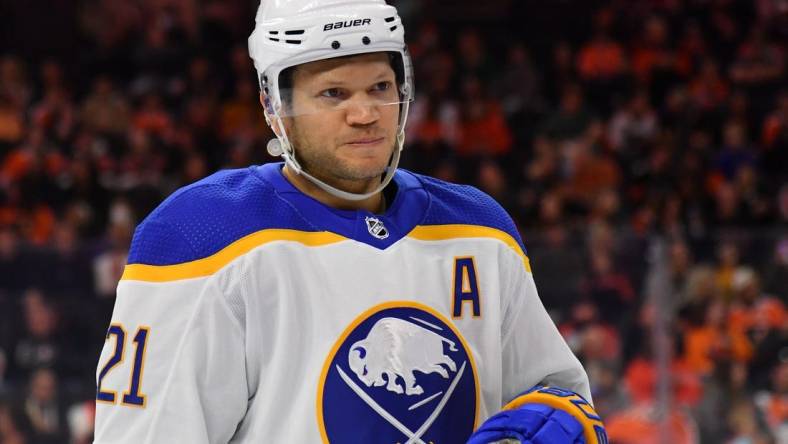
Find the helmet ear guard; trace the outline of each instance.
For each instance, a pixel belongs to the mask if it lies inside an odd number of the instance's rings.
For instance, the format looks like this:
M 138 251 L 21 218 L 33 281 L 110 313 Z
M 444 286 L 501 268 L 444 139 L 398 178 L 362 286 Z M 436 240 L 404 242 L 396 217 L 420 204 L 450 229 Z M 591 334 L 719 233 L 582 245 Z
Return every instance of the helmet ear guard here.
M 324 0 L 317 6 L 313 0 L 291 0 L 286 2 L 262 0 L 257 12 L 255 29 L 249 37 L 249 51 L 258 72 L 266 120 L 278 137 L 268 142 L 267 151 L 273 156 L 281 156 L 293 171 L 304 176 L 330 194 L 349 200 L 361 200 L 380 192 L 393 178 L 404 143 L 404 132 L 409 105 L 414 96 L 412 65 L 404 41 L 404 29 L 395 8 L 386 4 L 384 0 Z M 282 121 L 288 114 L 286 101 L 290 98 L 282 96 L 288 86 L 287 69 L 304 63 L 338 57 L 358 55 L 375 52 L 389 52 L 392 67 L 395 72 L 399 95 L 399 122 L 396 139 L 396 147 L 380 186 L 370 193 L 363 194 L 349 193 L 335 188 L 312 176 L 300 166 Z

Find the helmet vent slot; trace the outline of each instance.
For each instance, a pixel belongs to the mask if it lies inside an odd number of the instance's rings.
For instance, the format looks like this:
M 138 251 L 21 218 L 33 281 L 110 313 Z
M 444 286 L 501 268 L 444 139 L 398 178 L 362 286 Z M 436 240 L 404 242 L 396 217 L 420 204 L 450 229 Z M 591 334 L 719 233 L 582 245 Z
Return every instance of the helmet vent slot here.
M 268 40 L 275 42 L 280 42 L 281 40 L 278 35 L 280 31 L 270 31 L 268 33 L 277 37 L 273 37 L 269 36 Z M 305 31 L 301 30 L 297 30 L 293 31 L 285 31 L 284 34 L 286 35 L 297 34 L 301 34 Z M 303 40 L 293 40 L 287 39 L 289 40 L 284 40 L 285 43 L 290 44 L 301 44 Z
M 395 31 L 397 28 L 396 24 L 395 26 L 391 27 L 390 30 L 391 31 Z
M 302 30 L 288 30 L 284 32 L 286 36 L 287 35 L 301 35 L 305 33 L 305 30 L 301 29 Z
M 385 18 L 385 22 L 388 23 L 389 23 L 395 20 L 395 17 L 387 17 L 389 18 Z

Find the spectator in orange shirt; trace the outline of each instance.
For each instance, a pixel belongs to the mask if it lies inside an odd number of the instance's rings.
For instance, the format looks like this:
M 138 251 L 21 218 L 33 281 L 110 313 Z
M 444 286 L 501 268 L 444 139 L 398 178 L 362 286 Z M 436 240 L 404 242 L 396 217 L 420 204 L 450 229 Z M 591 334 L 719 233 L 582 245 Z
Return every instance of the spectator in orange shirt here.
M 659 410 L 654 405 L 643 405 L 628 409 L 605 418 L 606 429 L 609 442 L 619 444 L 659 444 L 663 442 L 668 442 L 672 444 L 697 444 L 698 440 L 695 423 L 689 415 L 680 410 L 671 409 L 666 412 Z M 664 414 L 665 418 L 660 420 L 660 414 Z
M 564 187 L 567 199 L 585 208 L 591 208 L 596 197 L 605 190 L 617 188 L 623 178 L 618 164 L 609 156 L 603 153 L 599 153 L 584 140 L 580 140 L 572 142 L 564 142 L 564 148 L 567 170 Z
M 669 30 L 668 25 L 664 19 L 660 17 L 655 16 L 646 20 L 643 26 L 642 42 L 634 48 L 632 55 L 632 67 L 637 79 L 642 83 L 647 85 L 650 81 L 655 70 L 670 70 L 674 68 L 675 58 L 673 52 L 667 47 Z
M 617 97 L 630 87 L 629 70 L 629 63 L 623 46 L 610 35 L 613 17 L 612 10 L 603 7 L 594 15 L 594 33 L 592 37 L 582 44 L 576 56 L 575 61 L 578 77 L 583 84 L 587 93 L 587 98 L 596 111 L 605 116 L 609 115 L 613 110 L 613 97 Z
M 693 444 L 698 442 L 697 427 L 691 416 L 685 413 L 685 408 L 695 406 L 701 398 L 703 388 L 698 377 L 690 371 L 683 360 L 674 358 L 669 364 L 669 375 L 662 375 L 668 379 L 671 392 L 668 398 L 672 400 L 669 406 L 659 406 L 657 389 L 659 380 L 657 363 L 651 355 L 650 340 L 647 340 L 647 347 L 640 355 L 631 361 L 624 373 L 624 383 L 632 399 L 632 406 L 606 418 L 606 427 L 610 441 L 620 444 L 656 444 L 662 442 L 669 442 L 673 444 Z M 650 309 L 644 308 L 644 314 Z
M 761 153 L 761 170 L 767 181 L 766 186 L 771 191 L 776 193 L 783 184 L 788 183 L 788 175 L 784 166 L 788 163 L 788 86 L 778 94 L 774 108 L 764 120 L 761 132 L 761 138 L 763 146 Z
M 755 26 L 751 31 L 748 39 L 739 46 L 737 57 L 729 71 L 729 76 L 735 83 L 747 86 L 777 82 L 784 76 L 786 67 L 784 55 L 778 43 L 770 41 L 762 28 Z
M 132 122 L 133 127 L 148 132 L 161 135 L 172 128 L 172 121 L 170 116 L 164 108 L 161 97 L 152 93 L 143 97 L 142 101 L 134 115 Z
M 689 76 L 709 53 L 708 46 L 703 30 L 697 21 L 689 21 L 686 25 L 681 39 L 678 44 L 676 54 L 676 67 L 680 74 L 685 78 Z
M 14 107 L 27 108 L 33 95 L 33 89 L 31 85 L 30 78 L 26 65 L 18 58 L 11 55 L 0 57 L 0 95 L 8 100 Z
M 235 138 L 252 138 L 256 135 L 268 134 L 267 126 L 261 113 L 255 85 L 251 82 L 244 79 L 236 82 L 236 92 L 234 97 L 228 100 L 223 103 L 220 110 L 218 131 L 220 136 L 223 140 L 229 140 Z
M 779 94 L 776 103 L 776 109 L 765 118 L 762 131 L 762 145 L 768 149 L 776 149 L 778 143 L 788 147 L 788 89 L 783 89 Z
M 592 361 L 614 363 L 621 359 L 621 339 L 618 330 L 612 325 L 602 320 L 606 316 L 600 316 L 600 312 L 604 313 L 592 299 L 584 298 L 572 306 L 570 317 L 567 321 L 560 324 L 558 328 L 572 350 L 586 366 Z
M 708 305 L 704 322 L 702 325 L 689 326 L 684 337 L 684 359 L 691 370 L 701 375 L 707 375 L 712 371 L 717 360 L 731 360 L 736 362 L 745 363 L 752 357 L 753 353 L 752 345 L 742 331 L 729 325 L 727 307 L 723 301 L 715 300 Z
M 624 74 L 627 67 L 626 57 L 623 48 L 618 42 L 614 40 L 604 31 L 601 30 L 596 32 L 593 38 L 581 47 L 577 55 L 577 67 L 578 73 L 583 80 L 590 81 L 608 81 L 613 80 Z
M 670 46 L 669 37 L 670 31 L 668 23 L 663 17 L 654 16 L 647 19 L 643 25 L 643 32 L 639 43 L 634 46 L 631 55 L 632 69 L 636 80 L 639 84 L 648 86 L 651 97 L 659 99 L 666 96 L 670 86 L 678 80 L 679 73 L 675 51 Z
M 724 105 L 730 93 L 730 89 L 727 80 L 721 76 L 718 63 L 713 58 L 706 58 L 701 65 L 700 72 L 689 84 L 689 93 L 692 100 L 696 106 L 705 111 L 713 111 Z
M 12 100 L 5 96 L 0 91 L 0 157 L 4 155 L 2 145 L 7 144 L 16 143 L 20 141 L 25 131 L 25 125 L 23 119 L 23 107 L 14 104 Z
M 511 132 L 507 124 L 500 106 L 497 101 L 485 97 L 479 80 L 475 78 L 468 78 L 463 85 L 463 103 L 460 108 L 462 113 L 461 121 L 460 138 L 457 148 L 457 153 L 462 156 L 486 156 L 499 157 L 510 152 L 512 143 Z
M 43 97 L 32 107 L 31 120 L 36 126 L 45 130 L 47 135 L 57 142 L 64 142 L 72 135 L 78 120 L 78 113 L 75 111 L 70 92 L 65 83 L 62 67 L 57 63 L 51 61 L 43 64 L 41 69 L 44 86 L 43 91 Z

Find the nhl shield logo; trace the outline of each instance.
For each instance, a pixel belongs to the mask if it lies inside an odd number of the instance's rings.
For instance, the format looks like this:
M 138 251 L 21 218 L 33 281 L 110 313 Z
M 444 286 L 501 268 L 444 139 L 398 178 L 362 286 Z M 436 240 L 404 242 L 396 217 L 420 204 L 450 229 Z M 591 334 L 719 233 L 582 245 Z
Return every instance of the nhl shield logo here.
M 363 313 L 346 329 L 333 348 L 324 365 L 318 392 L 318 423 L 325 443 L 399 443 L 436 444 L 465 442 L 477 425 L 479 406 L 479 387 L 476 367 L 467 344 L 450 321 L 426 305 L 405 301 L 382 304 Z
M 386 239 L 389 235 L 388 231 L 381 220 L 375 217 L 365 217 L 366 224 L 369 232 L 372 236 L 378 239 Z

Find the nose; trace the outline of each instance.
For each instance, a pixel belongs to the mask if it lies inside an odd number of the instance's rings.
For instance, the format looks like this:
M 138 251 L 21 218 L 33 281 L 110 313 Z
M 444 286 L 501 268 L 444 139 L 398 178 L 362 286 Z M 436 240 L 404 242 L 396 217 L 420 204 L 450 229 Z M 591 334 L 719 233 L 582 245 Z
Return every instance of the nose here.
M 346 113 L 346 120 L 349 126 L 362 126 L 374 123 L 380 119 L 380 114 L 379 105 L 372 100 L 366 99 L 359 100 L 353 100 L 347 104 Z

